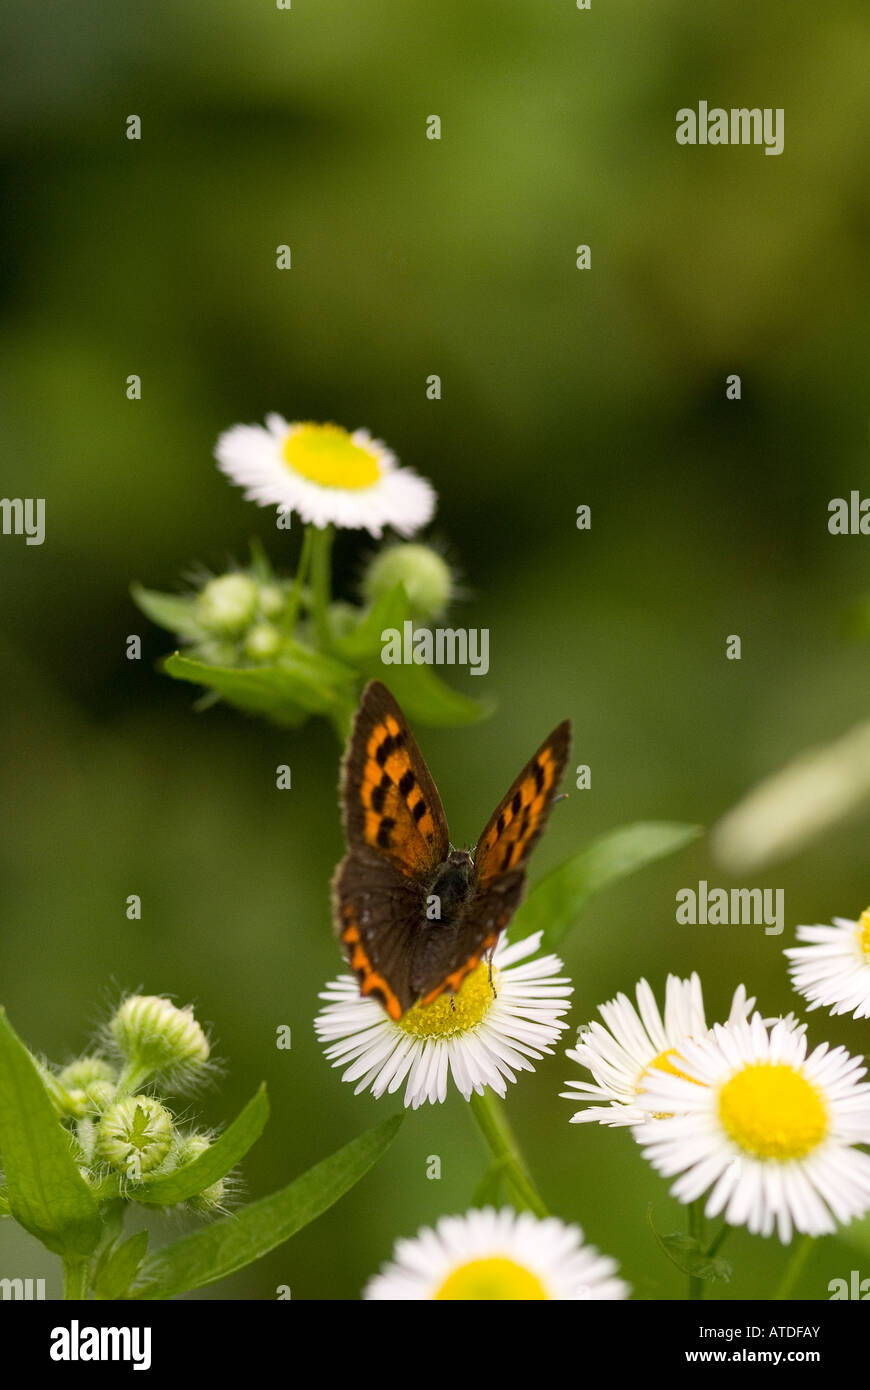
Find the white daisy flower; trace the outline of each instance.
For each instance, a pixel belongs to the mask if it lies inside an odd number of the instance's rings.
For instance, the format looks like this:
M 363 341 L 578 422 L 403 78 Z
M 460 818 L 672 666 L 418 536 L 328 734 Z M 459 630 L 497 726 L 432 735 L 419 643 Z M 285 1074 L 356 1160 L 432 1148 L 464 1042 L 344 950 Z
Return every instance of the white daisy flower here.
M 634 1130 L 655 1170 L 667 1177 L 680 1175 L 670 1191 L 686 1204 L 709 1192 L 705 1213 L 766 1236 L 776 1228 L 781 1242 L 788 1243 L 794 1230 L 815 1236 L 834 1232 L 836 1226 L 870 1210 L 870 1155 L 853 1146 L 870 1143 L 870 1084 L 860 1082 L 866 1071 L 862 1059 L 823 1043 L 807 1056 L 806 1032 L 790 1018 L 767 1024 L 758 1013 L 750 1019 L 715 1026 L 707 1037 L 683 1042 L 680 1054 L 681 1075 L 651 1071 L 640 1099 L 645 1108 L 663 1118 Z
M 597 1103 L 575 1112 L 570 1123 L 596 1122 L 610 1126 L 638 1124 L 649 1117 L 636 1101 L 650 1069 L 679 1072 L 673 1058 L 686 1039 L 704 1037 L 708 1032 L 700 979 L 696 972 L 688 979 L 667 975 L 664 1016 L 660 1013 L 652 989 L 644 978 L 636 986 L 637 1010 L 624 992 L 598 1008 L 605 1026 L 593 1021 L 582 1028 L 576 1047 L 567 1051 L 567 1056 L 591 1072 L 596 1084 L 573 1080 L 566 1082 L 573 1090 L 560 1093 L 563 1098 Z M 755 1003 L 741 984 L 734 993 L 728 1021 L 746 1018 Z
M 377 538 L 388 525 L 404 536 L 411 535 L 430 520 L 435 511 L 436 495 L 431 485 L 408 468 L 400 468 L 392 451 L 362 428 L 352 433 L 336 425 L 306 422 L 290 423 L 274 412 L 266 417 L 266 428 L 255 425 L 237 425 L 220 435 L 214 452 L 220 468 L 234 483 L 245 488 L 244 496 L 262 506 L 277 505 L 297 513 L 303 521 L 321 528 L 333 524 L 341 528 L 365 529 Z
M 583 1230 L 552 1217 L 540 1220 L 531 1213 L 487 1208 L 441 1219 L 434 1229 L 424 1227 L 415 1238 L 397 1241 L 393 1261 L 368 1283 L 362 1297 L 367 1300 L 405 1301 L 410 1300 L 518 1301 L 535 1300 L 620 1300 L 629 1297 L 629 1286 L 616 1276 L 617 1262 L 583 1243 Z
M 833 1015 L 852 1013 L 856 1019 L 870 1018 L 870 908 L 867 908 L 857 922 L 834 917 L 834 926 L 808 925 L 797 926 L 798 939 L 812 943 L 807 946 L 787 948 L 784 953 L 790 960 L 789 970 L 794 988 L 808 1000 L 810 1010 L 826 1005 Z
M 514 1082 L 518 1071 L 534 1071 L 531 1061 L 550 1053 L 564 1027 L 572 986 L 560 973 L 563 964 L 555 954 L 528 960 L 540 947 L 541 932 L 509 946 L 502 937 L 492 959 L 492 983 L 485 959 L 465 977 L 455 997 L 448 990 L 426 1006 L 418 1003 L 395 1022 L 374 999 L 361 997 L 357 980 L 346 973 L 330 983 L 320 998 L 327 1002 L 314 1022 L 320 1041 L 329 1044 L 325 1053 L 335 1067 L 346 1067 L 341 1080 L 356 1083 L 355 1094 L 370 1089 L 375 1097 L 396 1092 L 407 1079 L 403 1104 L 413 1108 L 446 1100 L 449 1075 L 465 1100 L 489 1087 L 503 1098 L 507 1081 Z

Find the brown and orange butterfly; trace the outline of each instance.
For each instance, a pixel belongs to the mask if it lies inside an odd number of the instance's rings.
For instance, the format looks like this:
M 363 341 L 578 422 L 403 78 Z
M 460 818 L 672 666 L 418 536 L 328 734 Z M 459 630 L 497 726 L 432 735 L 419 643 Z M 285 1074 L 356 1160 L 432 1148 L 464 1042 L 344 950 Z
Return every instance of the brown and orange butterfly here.
M 463 979 L 496 944 L 524 895 L 526 862 L 545 825 L 570 751 L 571 725 L 567 720 L 557 726 L 522 770 L 484 828 L 473 851 L 451 850 L 447 822 L 436 787 L 399 705 L 381 681 L 373 681 L 365 688 L 342 765 L 341 797 L 348 852 L 333 876 L 334 923 L 363 995 L 376 997 L 395 1020 L 420 1000 L 426 1005 L 448 988 L 456 993 Z

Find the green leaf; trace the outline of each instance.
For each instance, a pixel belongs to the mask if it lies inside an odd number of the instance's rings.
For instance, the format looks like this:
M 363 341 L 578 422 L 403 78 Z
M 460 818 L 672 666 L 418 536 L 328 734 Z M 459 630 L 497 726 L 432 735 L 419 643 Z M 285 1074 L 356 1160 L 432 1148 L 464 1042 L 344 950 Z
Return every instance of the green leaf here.
M 410 721 L 436 727 L 456 727 L 478 722 L 492 713 L 496 703 L 490 698 L 477 700 L 452 689 L 430 667 L 423 665 L 384 665 L 379 658 L 361 661 L 361 669 L 365 677 L 379 679 L 386 685 L 398 701 Z
M 227 702 L 247 712 L 267 717 L 280 724 L 297 727 L 311 714 L 333 715 L 342 712 L 357 682 L 356 673 L 342 663 L 286 638 L 283 653 L 277 665 L 248 668 L 232 668 L 216 666 L 189 658 L 177 652 L 166 659 L 163 669 L 173 678 L 201 685 L 215 691 Z
M 93 1288 L 95 1298 L 104 1300 L 121 1299 L 127 1292 L 144 1258 L 148 1243 L 148 1232 L 143 1230 L 134 1234 L 127 1240 L 108 1249 L 98 1263 Z
M 140 1299 L 163 1299 L 212 1283 L 242 1268 L 274 1249 L 333 1205 L 365 1175 L 391 1145 L 403 1118 L 397 1115 L 362 1135 L 279 1191 L 163 1248 L 145 1261 L 129 1296 Z
M 252 537 L 249 542 L 249 547 L 251 559 L 251 569 L 253 576 L 260 585 L 270 585 L 275 583 L 275 572 L 268 555 L 259 537 Z
M 375 655 L 379 662 L 383 644 L 381 633 L 388 628 L 400 628 L 409 614 L 409 601 L 403 584 L 399 583 L 394 589 L 379 598 L 361 618 L 355 627 L 335 642 L 336 652 L 353 664 Z
M 684 1274 L 710 1282 L 729 1282 L 732 1274 L 732 1266 L 730 1262 L 718 1256 L 711 1256 L 704 1251 L 695 1237 L 684 1233 L 659 1234 L 653 1222 L 652 1205 L 648 1206 L 648 1221 L 655 1240 L 669 1260 Z
M 0 1189 L 0 1218 L 6 1217 L 11 1215 L 11 1209 L 9 1203 L 8 1190 L 4 1187 Z
M 103 1230 L 97 1203 L 81 1175 L 71 1150 L 70 1136 L 59 1121 L 34 1060 L 9 1023 L 4 1010 L 0 1009 L 0 1144 L 11 1212 L 19 1223 L 52 1251 L 62 1255 L 88 1255 L 95 1249 Z
M 538 882 L 515 915 L 514 938 L 543 930 L 542 948 L 552 949 L 575 923 L 586 904 L 596 893 L 630 875 L 646 865 L 685 846 L 701 834 L 701 827 L 678 823 L 660 822 L 641 822 L 606 833 L 585 847 Z
M 258 1091 L 232 1124 L 205 1152 L 184 1167 L 167 1174 L 156 1177 L 131 1191 L 130 1195 L 139 1203 L 150 1205 L 174 1205 L 198 1194 L 225 1176 L 242 1158 L 261 1135 L 269 1115 L 269 1104 L 264 1084 Z
M 149 590 L 135 582 L 131 587 L 131 594 L 135 603 L 152 622 L 184 639 L 199 640 L 208 635 L 196 618 L 197 600 L 195 595 L 174 595 Z

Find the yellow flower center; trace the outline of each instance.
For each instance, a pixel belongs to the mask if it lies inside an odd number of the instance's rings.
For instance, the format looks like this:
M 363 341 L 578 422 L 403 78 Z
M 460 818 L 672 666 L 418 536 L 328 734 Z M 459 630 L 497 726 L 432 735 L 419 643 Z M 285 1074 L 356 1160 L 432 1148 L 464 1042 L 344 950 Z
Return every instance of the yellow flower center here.
M 726 1131 L 742 1149 L 758 1158 L 784 1160 L 804 1157 L 820 1144 L 828 1131 L 828 1114 L 822 1095 L 800 1072 L 788 1064 L 760 1062 L 746 1065 L 723 1085 L 718 1096 L 719 1116 Z
M 370 487 L 380 478 L 381 471 L 377 457 L 365 447 L 354 442 L 350 434 L 344 429 L 333 424 L 305 423 L 295 428 L 287 435 L 282 448 L 283 459 L 287 466 L 302 477 L 326 487 L 354 490 Z
M 689 1080 L 696 1084 L 695 1078 L 689 1076 L 671 1061 L 670 1057 L 675 1054 L 675 1048 L 667 1048 L 652 1061 L 644 1074 L 645 1078 L 650 1070 L 655 1069 Z
M 493 989 L 497 986 L 494 972 L 491 987 L 489 967 L 486 961 L 482 962 L 466 976 L 455 997 L 447 990 L 426 1006 L 419 1002 L 401 1016 L 399 1026 L 405 1031 L 421 1038 L 443 1037 L 466 1031 L 478 1025 L 489 1011 L 494 999 Z
M 857 933 L 859 945 L 868 961 L 870 961 L 870 907 L 861 914 L 859 921 Z
M 701 1084 L 681 1070 L 669 1059 L 673 1055 L 677 1055 L 674 1048 L 665 1048 L 649 1065 L 642 1074 L 636 1088 L 637 1093 L 640 1094 L 645 1081 L 654 1068 L 669 1074 L 674 1075 L 693 1082 L 693 1084 Z M 655 1119 L 670 1118 L 670 1112 L 652 1112 Z
M 435 1300 L 455 1300 L 512 1301 L 547 1300 L 549 1296 L 540 1280 L 526 1268 L 505 1257 L 489 1257 L 470 1261 L 452 1271 L 434 1295 Z

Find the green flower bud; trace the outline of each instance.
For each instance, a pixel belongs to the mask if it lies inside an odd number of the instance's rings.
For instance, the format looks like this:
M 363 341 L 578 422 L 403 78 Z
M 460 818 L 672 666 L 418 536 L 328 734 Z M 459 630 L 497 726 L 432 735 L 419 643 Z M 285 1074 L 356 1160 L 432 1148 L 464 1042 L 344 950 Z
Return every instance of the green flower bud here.
M 244 631 L 254 619 L 258 600 L 258 586 L 252 577 L 240 573 L 232 573 L 208 581 L 199 595 L 197 605 L 197 617 L 202 626 L 213 633 L 223 636 L 237 635 Z
M 187 1208 L 203 1215 L 213 1215 L 226 1209 L 227 1182 L 223 1177 L 186 1201 Z M 178 1167 L 187 1166 L 210 1148 L 211 1142 L 206 1135 L 199 1133 L 191 1133 L 186 1135 L 176 1137 L 174 1156 Z
M 132 1090 L 142 1085 L 149 1077 L 161 1072 L 188 1072 L 205 1064 L 209 1056 L 209 1043 L 190 1006 L 181 1010 L 165 997 L 135 995 L 124 1000 L 109 1023 L 110 1032 L 128 1062 L 120 1081 L 125 1089 Z
M 114 1098 L 116 1087 L 115 1082 L 101 1081 L 94 1081 L 83 1093 L 87 1107 L 98 1111 L 104 1109 Z
M 266 619 L 273 619 L 277 617 L 283 612 L 285 604 L 285 594 L 281 587 L 276 584 L 260 585 L 259 594 L 259 610 Z
M 358 624 L 363 615 L 361 610 L 352 604 L 342 601 L 336 601 L 329 607 L 329 620 L 331 632 L 335 638 L 341 638 L 353 630 Z
M 371 604 L 394 589 L 399 582 L 404 584 L 413 611 L 422 618 L 433 619 L 443 615 L 449 604 L 452 594 L 452 577 L 449 567 L 441 555 L 434 550 L 419 543 L 412 542 L 392 545 L 380 551 L 371 562 L 363 578 L 363 594 Z
M 175 1154 L 178 1167 L 182 1167 L 191 1163 L 209 1149 L 211 1145 L 207 1136 L 197 1133 L 191 1133 L 184 1135 L 176 1136 Z
M 197 644 L 189 650 L 192 658 L 213 666 L 226 667 L 235 667 L 238 663 L 238 651 L 236 646 L 228 641 L 213 640 Z
M 97 1140 L 97 1129 L 93 1118 L 85 1116 L 76 1123 L 76 1135 L 82 1156 L 87 1164 L 93 1162 Z
M 225 1179 L 220 1179 L 213 1184 L 189 1199 L 187 1205 L 190 1209 L 202 1215 L 213 1215 L 226 1210 L 226 1200 L 227 1192 Z
M 86 1055 L 67 1065 L 59 1074 L 60 1083 L 69 1089 L 87 1091 L 95 1082 L 115 1082 L 117 1076 L 116 1069 L 106 1060 L 98 1056 Z
M 151 1172 L 165 1160 L 172 1146 L 173 1137 L 172 1118 L 168 1110 L 152 1096 L 126 1097 L 110 1106 L 101 1118 L 97 1130 L 96 1155 L 132 1181 L 139 1181 L 143 1174 Z
M 245 638 L 244 647 L 245 653 L 251 660 L 259 662 L 271 662 L 277 656 L 282 644 L 282 637 L 280 632 L 272 623 L 260 622 L 250 628 Z

